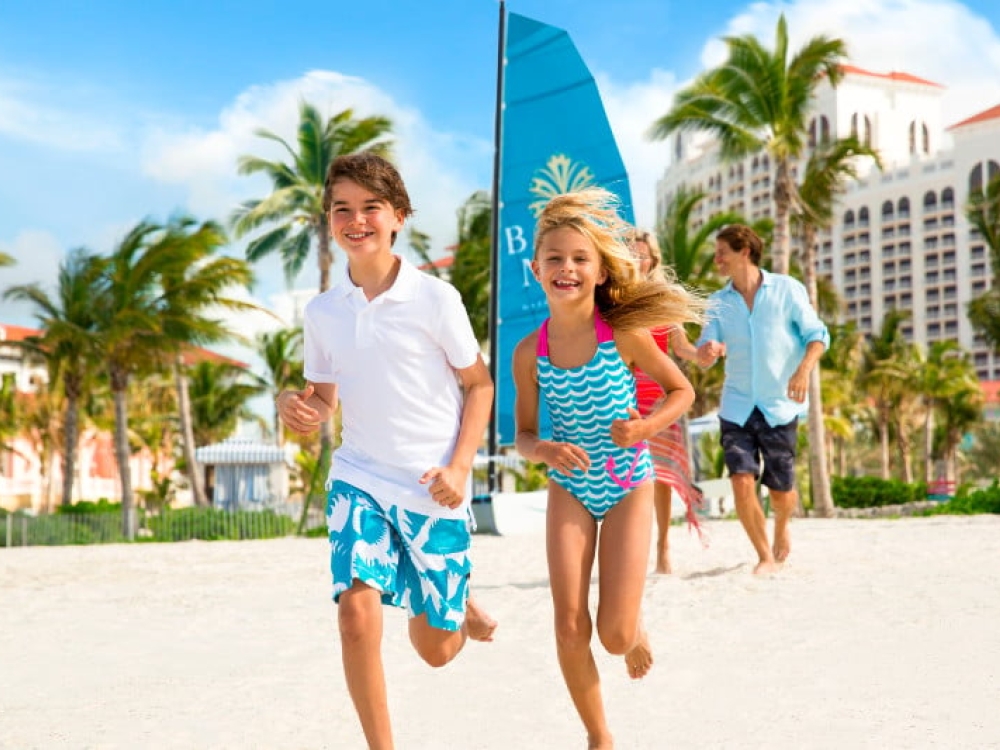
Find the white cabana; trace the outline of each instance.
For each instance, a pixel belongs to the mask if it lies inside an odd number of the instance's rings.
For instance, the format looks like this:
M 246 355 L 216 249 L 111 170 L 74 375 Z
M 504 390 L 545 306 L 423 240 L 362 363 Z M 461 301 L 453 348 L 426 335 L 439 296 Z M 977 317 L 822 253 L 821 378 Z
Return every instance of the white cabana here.
M 218 443 L 196 449 L 196 460 L 206 468 L 206 484 L 215 507 L 227 510 L 256 510 L 274 507 L 286 501 L 288 496 L 288 470 L 283 449 L 276 445 L 257 442 L 247 438 L 231 438 Z

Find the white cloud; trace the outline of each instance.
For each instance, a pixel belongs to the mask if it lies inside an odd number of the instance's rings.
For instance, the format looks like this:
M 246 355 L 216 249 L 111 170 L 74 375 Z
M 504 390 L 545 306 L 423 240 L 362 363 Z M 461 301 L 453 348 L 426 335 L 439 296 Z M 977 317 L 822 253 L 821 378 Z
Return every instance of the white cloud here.
M 9 244 L 0 242 L 0 251 L 17 258 L 17 265 L 2 268 L 1 274 L 0 294 L 9 287 L 39 283 L 50 296 L 55 294 L 56 275 L 55 271 L 64 258 L 64 249 L 55 237 L 48 232 L 28 230 L 18 233 Z M 0 299 L 0 322 L 31 327 L 36 327 L 37 321 L 34 317 L 35 309 L 33 305 Z
M 90 152 L 107 152 L 120 150 L 125 142 L 125 135 L 121 125 L 103 115 L 91 115 L 78 105 L 82 91 L 52 91 L 46 85 L 21 79 L 17 81 L 0 76 L 0 134 L 15 140 L 41 145 L 61 151 Z M 46 103 L 53 100 L 60 102 L 59 107 Z
M 774 31 L 779 14 L 784 11 L 788 22 L 791 49 L 797 49 L 810 37 L 823 34 L 847 41 L 850 63 L 875 72 L 903 71 L 946 86 L 942 104 L 945 124 L 951 124 L 1000 102 L 1000 37 L 987 21 L 956 0 L 870 0 L 864 3 L 833 3 L 828 0 L 799 0 L 791 3 L 757 2 L 731 20 L 723 33 L 727 35 L 754 34 L 769 48 L 773 46 Z M 703 48 L 702 61 L 707 68 L 724 60 L 724 46 L 717 40 L 712 40 Z

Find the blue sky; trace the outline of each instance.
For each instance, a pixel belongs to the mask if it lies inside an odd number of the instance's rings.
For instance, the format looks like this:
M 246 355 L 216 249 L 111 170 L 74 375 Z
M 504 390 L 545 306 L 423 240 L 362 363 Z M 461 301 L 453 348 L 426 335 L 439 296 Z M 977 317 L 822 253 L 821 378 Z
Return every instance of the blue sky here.
M 224 221 L 238 201 L 266 194 L 267 182 L 236 175 L 236 158 L 244 153 L 278 156 L 251 131 L 262 126 L 292 139 L 300 98 L 315 102 L 327 115 L 353 106 L 359 114 L 388 114 L 396 123 L 398 159 L 418 211 L 413 224 L 430 235 L 439 252 L 454 240 L 455 210 L 473 190 L 490 187 L 498 4 L 495 0 L 392 1 L 375 4 L 301 0 L 295 4 L 250 0 L 241 2 L 4 0 L 0 5 L 0 249 L 20 260 L 17 266 L 0 270 L 0 287 L 33 281 L 49 284 L 65 251 L 83 245 L 104 253 L 140 218 L 163 220 L 175 210 Z M 770 44 L 778 12 L 787 13 L 793 46 L 820 32 L 846 38 L 854 64 L 879 72 L 903 70 L 946 85 L 945 120 L 951 123 L 1000 102 L 1000 4 L 993 0 L 872 0 L 858 4 L 811 0 L 768 2 L 641 0 L 523 0 L 507 3 L 508 9 L 566 29 L 598 81 L 631 178 L 638 221 L 651 224 L 655 181 L 668 163 L 667 148 L 643 138 L 652 120 L 668 109 L 674 91 L 699 71 L 722 59 L 721 35 L 751 32 Z M 290 309 L 277 263 L 260 265 L 254 299 L 286 316 Z M 0 322 L 34 325 L 28 310 L 0 301 Z M 314 263 L 308 263 L 295 286 L 315 287 Z

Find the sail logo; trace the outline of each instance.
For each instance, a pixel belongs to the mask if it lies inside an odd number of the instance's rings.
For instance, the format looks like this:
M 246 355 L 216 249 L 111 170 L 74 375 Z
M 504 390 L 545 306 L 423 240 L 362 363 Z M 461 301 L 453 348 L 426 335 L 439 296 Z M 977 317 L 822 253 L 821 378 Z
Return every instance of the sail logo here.
M 529 191 L 537 199 L 530 203 L 529 208 L 536 220 L 548 202 L 555 196 L 577 191 L 597 184 L 594 174 L 586 164 L 574 161 L 565 154 L 553 154 L 548 160 L 544 168 L 537 170 L 532 179 Z

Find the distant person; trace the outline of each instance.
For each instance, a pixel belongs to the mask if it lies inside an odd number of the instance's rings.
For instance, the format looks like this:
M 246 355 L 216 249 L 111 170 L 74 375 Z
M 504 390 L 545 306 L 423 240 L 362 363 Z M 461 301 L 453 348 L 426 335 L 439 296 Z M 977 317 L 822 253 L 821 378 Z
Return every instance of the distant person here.
M 323 200 L 331 234 L 348 259 L 339 284 L 310 301 L 304 311 L 304 391 L 283 391 L 276 402 L 283 422 L 300 435 L 313 432 L 342 405 L 342 444 L 333 455 L 327 506 L 334 599 L 337 603 L 345 678 L 369 748 L 384 750 L 394 747 L 381 652 L 384 604 L 408 608 L 410 639 L 418 655 L 434 668 L 446 665 L 462 650 L 467 638 L 490 641 L 496 624 L 468 597 L 470 530 L 469 526 L 470 474 L 474 456 L 489 419 L 494 387 L 456 289 L 419 271 L 391 249 L 412 209 L 404 183 L 391 163 L 369 152 L 337 157 L 328 169 Z
M 657 530 L 655 572 L 668 575 L 672 570 L 669 551 L 669 533 L 672 516 L 672 501 L 674 490 L 685 505 L 687 524 L 704 536 L 695 510 L 703 504 L 702 492 L 693 482 L 690 463 L 683 426 L 678 422 L 674 422 L 661 432 L 649 438 L 648 443 L 655 469 L 654 502 Z M 660 247 L 654 234 L 637 228 L 634 233 L 631 244 L 632 253 L 639 265 L 641 274 L 646 277 L 662 275 Z M 696 361 L 698 352 L 688 339 L 682 325 L 672 325 L 651 330 L 654 340 L 662 351 L 690 361 Z M 640 370 L 635 370 L 636 390 L 639 414 L 645 417 L 655 409 L 664 395 L 658 384 Z
M 648 674 L 654 656 L 640 615 L 652 527 L 653 463 L 644 441 L 664 429 L 690 407 L 695 393 L 675 363 L 657 347 L 648 328 L 698 319 L 703 304 L 677 285 L 642 279 L 626 244 L 628 227 L 618 218 L 612 194 L 593 188 L 552 198 L 538 218 L 532 269 L 546 296 L 551 317 L 516 346 L 513 361 L 517 450 L 528 460 L 549 466 L 546 543 L 558 659 L 570 696 L 586 730 L 590 748 L 613 748 L 591 644 L 593 625 L 588 605 L 593 561 L 599 560 L 596 631 L 607 652 L 623 656 L 628 674 L 635 680 Z M 633 366 L 644 370 L 666 394 L 659 407 L 643 419 L 636 409 Z M 552 436 L 545 440 L 539 433 L 539 411 L 543 400 L 551 418 Z
M 715 261 L 719 273 L 731 281 L 710 297 L 710 312 L 699 341 L 699 363 L 710 367 L 720 355 L 726 355 L 725 376 L 719 412 L 721 442 L 733 489 L 736 512 L 759 558 L 754 574 L 775 572 L 791 553 L 789 522 L 797 506 L 795 467 L 798 419 L 805 413 L 809 377 L 829 343 L 829 332 L 810 303 L 805 286 L 787 275 L 773 274 L 760 268 L 763 242 L 748 226 L 733 224 L 717 233 Z M 755 489 L 758 478 L 768 488 L 774 515 L 773 545 L 768 542 L 766 519 Z

